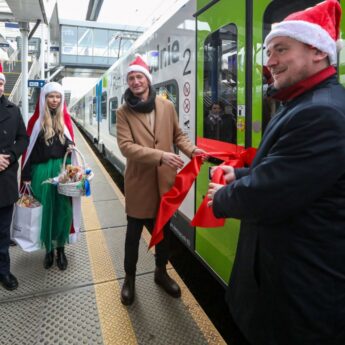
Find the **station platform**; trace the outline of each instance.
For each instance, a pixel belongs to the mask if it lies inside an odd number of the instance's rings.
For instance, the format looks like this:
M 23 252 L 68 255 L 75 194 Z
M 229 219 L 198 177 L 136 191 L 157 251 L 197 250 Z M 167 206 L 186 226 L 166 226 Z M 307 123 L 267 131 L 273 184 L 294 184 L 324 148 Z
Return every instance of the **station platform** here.
M 120 303 L 120 292 L 125 274 L 123 266 L 126 219 L 124 209 L 124 197 L 77 129 L 75 127 L 76 143 L 95 175 L 91 185 L 92 196 L 82 198 L 83 229 L 78 243 L 66 246 L 66 253 L 69 264 L 66 271 L 61 271 L 54 265 L 49 271 L 43 268 L 44 249 L 29 254 L 24 252 L 17 246 L 10 248 L 11 270 L 19 281 L 19 288 L 11 292 L 0 287 L 0 345 L 50 345 L 85 344 L 92 345 L 133 344 L 180 345 L 226 344 L 220 335 L 171 265 L 168 266 L 169 274 L 180 284 L 183 296 L 179 299 L 172 298 L 154 283 L 154 261 L 153 252 L 146 250 L 150 235 L 145 229 L 141 240 L 136 282 L 136 298 L 132 306 L 126 307 Z

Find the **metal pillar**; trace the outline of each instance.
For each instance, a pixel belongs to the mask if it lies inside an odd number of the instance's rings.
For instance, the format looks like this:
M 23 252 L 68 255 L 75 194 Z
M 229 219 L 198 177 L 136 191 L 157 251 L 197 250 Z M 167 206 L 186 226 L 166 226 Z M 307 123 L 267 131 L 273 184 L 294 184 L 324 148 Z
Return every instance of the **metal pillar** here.
M 51 45 L 50 34 L 50 28 L 48 25 L 47 34 L 47 54 L 46 58 L 47 70 L 47 81 L 50 77 L 50 49 Z
M 29 26 L 29 22 L 19 22 L 19 28 L 21 33 L 22 41 L 21 61 L 22 73 L 22 95 L 21 99 L 22 105 L 22 114 L 25 125 L 27 125 L 28 121 L 28 44 Z
M 40 58 L 40 62 L 41 68 L 40 79 L 43 80 L 45 79 L 45 50 L 46 46 L 45 41 L 45 36 L 46 27 L 44 23 L 41 23 L 41 47 Z

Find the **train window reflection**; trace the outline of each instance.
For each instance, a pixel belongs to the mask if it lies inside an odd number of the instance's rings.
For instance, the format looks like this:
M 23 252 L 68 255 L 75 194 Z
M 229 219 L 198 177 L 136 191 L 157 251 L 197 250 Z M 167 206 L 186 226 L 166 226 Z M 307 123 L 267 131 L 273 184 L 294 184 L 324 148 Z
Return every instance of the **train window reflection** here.
M 153 85 L 157 95 L 159 95 L 171 101 L 174 105 L 178 116 L 179 116 L 179 108 L 178 89 L 178 85 L 176 81 L 177 80 L 171 80 L 169 81 Z M 174 145 L 174 152 L 178 155 L 179 151 L 176 145 Z
M 157 94 L 171 101 L 174 105 L 177 112 L 178 114 L 178 88 L 177 83 L 174 79 L 170 81 L 154 85 L 155 90 Z
M 110 134 L 115 136 L 117 135 L 116 130 L 116 111 L 118 107 L 118 98 L 116 97 L 109 99 L 109 112 L 110 116 L 109 129 Z
M 102 118 L 105 119 L 107 118 L 107 93 L 106 91 L 102 93 L 101 100 L 101 110 Z
M 94 97 L 92 98 L 92 102 L 89 106 L 89 124 L 92 125 L 93 125 L 94 121 L 96 121 L 96 97 Z
M 237 103 L 237 27 L 233 24 L 228 24 L 208 36 L 205 41 L 204 48 L 204 93 L 203 97 L 204 111 L 204 137 L 229 142 L 236 143 L 236 125 Z

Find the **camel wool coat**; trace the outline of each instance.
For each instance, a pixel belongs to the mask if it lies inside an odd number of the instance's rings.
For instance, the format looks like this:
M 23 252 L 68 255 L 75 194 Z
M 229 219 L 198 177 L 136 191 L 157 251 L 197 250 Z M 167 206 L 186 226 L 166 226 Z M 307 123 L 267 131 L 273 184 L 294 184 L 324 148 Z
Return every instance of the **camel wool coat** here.
M 156 96 L 155 103 L 155 118 L 154 131 L 152 131 L 149 125 L 146 114 L 135 112 L 124 103 L 117 111 L 117 137 L 119 148 L 127 160 L 125 172 L 125 188 L 126 210 L 127 215 L 132 217 L 141 219 L 150 218 L 155 218 L 158 210 L 161 196 L 168 191 L 174 183 L 176 174 L 176 170 L 166 165 L 161 164 L 161 159 L 164 152 L 174 152 L 174 144 L 185 154 L 190 158 L 195 147 L 182 131 L 178 123 L 178 118 L 173 103 L 159 96 Z

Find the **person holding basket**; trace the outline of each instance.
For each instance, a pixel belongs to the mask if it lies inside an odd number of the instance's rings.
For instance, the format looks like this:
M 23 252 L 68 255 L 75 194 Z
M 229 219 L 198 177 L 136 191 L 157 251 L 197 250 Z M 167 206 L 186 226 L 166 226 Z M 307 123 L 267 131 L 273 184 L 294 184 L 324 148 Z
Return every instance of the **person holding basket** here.
M 56 186 L 44 182 L 59 175 L 64 159 L 66 152 L 74 146 L 74 136 L 71 118 L 64 103 L 64 94 L 62 86 L 55 82 L 49 82 L 42 88 L 35 112 L 29 121 L 27 132 L 30 137 L 29 147 L 23 159 L 22 182 L 30 184 L 34 196 L 43 206 L 42 224 L 40 237 L 42 245 L 46 248 L 46 254 L 44 260 L 44 268 L 49 269 L 54 264 L 54 248 L 57 252 L 56 261 L 57 265 L 60 270 L 66 270 L 68 263 L 64 248 L 65 244 L 70 242 L 77 229 L 76 223 L 81 221 L 74 222 L 75 212 L 80 214 L 80 198 L 71 198 L 73 199 L 79 199 L 72 202 L 70 197 L 65 196 L 58 193 Z M 75 207 L 75 202 L 79 204 L 79 207 Z M 69 236 L 73 233 L 72 237 Z

